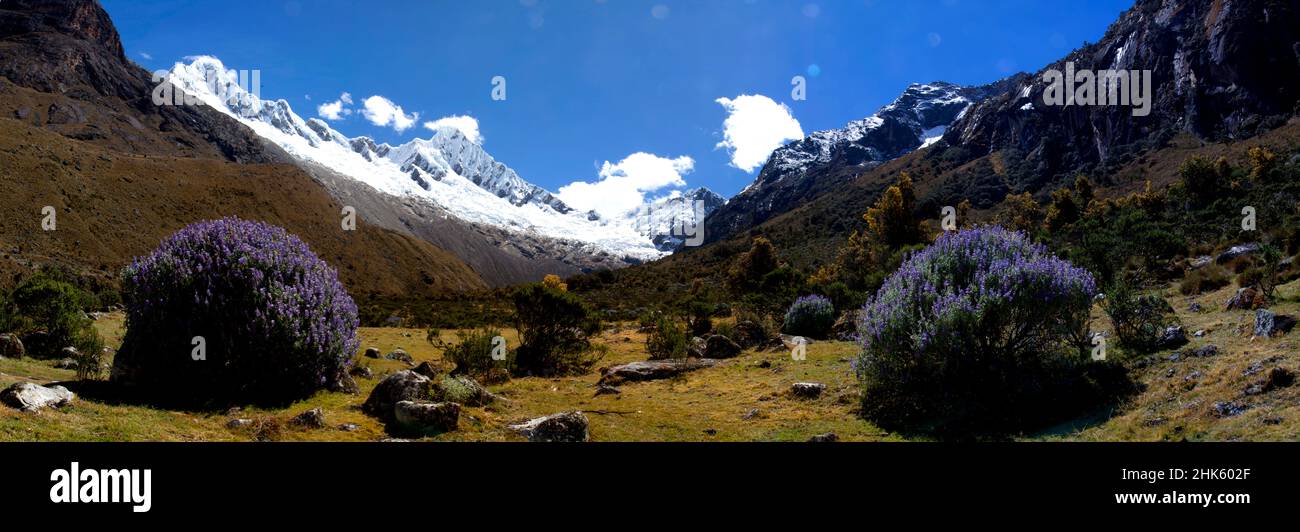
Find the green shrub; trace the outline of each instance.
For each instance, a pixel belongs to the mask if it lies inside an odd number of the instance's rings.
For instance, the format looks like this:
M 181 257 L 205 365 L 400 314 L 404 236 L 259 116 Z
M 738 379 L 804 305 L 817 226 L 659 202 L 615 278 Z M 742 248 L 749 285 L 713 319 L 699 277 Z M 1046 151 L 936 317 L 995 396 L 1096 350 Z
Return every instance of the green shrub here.
M 543 376 L 558 376 L 586 373 L 600 359 L 601 351 L 593 348 L 590 338 L 600 330 L 600 319 L 593 310 L 574 294 L 537 283 L 517 288 L 512 298 L 515 305 L 515 324 L 521 338 L 521 345 L 516 349 L 514 369 L 517 374 Z
M 40 273 L 29 278 L 16 287 L 12 295 L 13 313 L 10 318 L 16 328 L 22 332 L 43 331 L 47 334 L 39 341 L 25 346 L 29 355 L 35 358 L 54 358 L 65 347 L 71 346 L 83 351 L 102 349 L 102 343 L 93 327 L 93 321 L 86 316 L 83 310 L 91 298 L 85 293 L 67 282 L 54 280 Z
M 827 336 L 836 319 L 836 315 L 832 303 L 828 298 L 818 295 L 809 295 L 798 299 L 788 308 L 783 321 L 783 328 L 786 333 L 794 335 L 823 339 Z
M 1209 264 L 1197 269 L 1188 271 L 1179 285 L 1179 291 L 1184 295 L 1195 295 L 1215 290 L 1228 285 L 1231 281 L 1227 271 L 1223 267 L 1216 264 Z
M 713 310 L 713 306 L 704 301 L 696 300 L 692 300 L 686 306 L 686 313 L 687 327 L 691 334 L 695 336 L 703 336 L 710 333 L 713 328 L 713 323 L 711 317 Z
M 1169 304 L 1164 298 L 1156 294 L 1139 294 L 1128 281 L 1116 281 L 1106 292 L 1101 306 L 1110 318 L 1120 345 L 1141 352 L 1158 349 L 1160 337 L 1167 327 L 1176 324 L 1177 318 Z
M 508 380 L 514 353 L 506 352 L 506 359 L 499 361 L 492 358 L 493 351 L 497 346 L 493 339 L 503 336 L 499 330 L 488 328 L 482 328 L 466 332 L 457 343 L 448 347 L 443 354 L 444 360 L 453 363 L 456 367 L 451 371 L 451 375 L 467 375 L 483 383 L 496 383 Z
M 661 315 L 658 319 L 653 331 L 646 338 L 646 348 L 652 360 L 673 359 L 683 359 L 687 357 L 688 339 L 685 330 L 669 317 Z
M 96 332 L 91 328 L 79 334 L 77 350 L 77 354 L 74 358 L 77 364 L 77 377 L 82 380 L 97 380 L 104 376 L 104 348 L 102 340 Z

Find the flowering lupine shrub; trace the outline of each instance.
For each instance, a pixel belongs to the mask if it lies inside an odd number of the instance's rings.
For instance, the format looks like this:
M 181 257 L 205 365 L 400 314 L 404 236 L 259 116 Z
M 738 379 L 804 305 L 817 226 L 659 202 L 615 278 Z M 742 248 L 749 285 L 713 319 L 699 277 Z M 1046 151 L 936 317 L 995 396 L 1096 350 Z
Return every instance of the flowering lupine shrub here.
M 862 350 L 855 364 L 863 389 L 864 414 L 882 426 L 931 433 L 944 437 L 970 437 L 1016 432 L 1075 413 L 1105 396 L 1103 391 L 1126 379 L 1113 365 L 1093 363 L 1085 340 L 1090 306 L 1097 289 L 1091 274 L 1055 257 L 1022 234 L 997 227 L 985 227 L 944 234 L 934 244 L 908 258 L 864 307 L 858 325 Z
M 788 334 L 818 338 L 825 338 L 835 322 L 836 317 L 832 303 L 828 298 L 818 295 L 809 295 L 798 298 L 787 310 L 783 323 L 783 330 Z
M 193 223 L 168 238 L 149 256 L 136 259 L 123 273 L 123 290 L 127 313 L 127 329 L 122 348 L 114 360 L 113 378 L 149 391 L 152 399 L 219 406 L 225 403 L 280 403 L 302 398 L 338 379 L 358 347 L 356 306 L 339 281 L 336 271 L 310 251 L 306 244 L 280 227 L 233 218 Z

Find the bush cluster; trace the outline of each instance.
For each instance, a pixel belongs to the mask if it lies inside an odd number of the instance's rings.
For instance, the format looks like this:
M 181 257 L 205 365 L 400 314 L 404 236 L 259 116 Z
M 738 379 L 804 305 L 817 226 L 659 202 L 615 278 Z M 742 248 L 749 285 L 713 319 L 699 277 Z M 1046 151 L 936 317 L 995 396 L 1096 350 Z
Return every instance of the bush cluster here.
M 1053 256 L 1022 234 L 994 226 L 947 233 L 927 248 L 909 258 L 864 307 L 858 325 L 862 350 L 854 365 L 863 388 L 863 413 L 883 426 L 934 433 L 948 438 L 1019 432 L 1095 406 L 1107 396 L 1099 382 L 1124 381 L 1122 369 L 1091 362 L 1085 349 L 1089 310 L 1096 288 L 1091 274 Z
M 832 302 L 828 298 L 818 295 L 807 295 L 799 298 L 790 306 L 785 315 L 783 323 L 783 330 L 788 334 L 822 339 L 826 337 L 837 319 Z
M 516 289 L 513 298 L 515 309 L 515 325 L 521 339 L 521 345 L 516 349 L 514 369 L 518 375 L 557 376 L 585 373 L 598 361 L 602 353 L 590 340 L 601 328 L 600 318 L 588 305 L 575 295 L 557 287 L 535 282 Z
M 1158 294 L 1140 294 L 1128 282 L 1118 281 L 1107 290 L 1101 307 L 1110 318 L 1117 338 L 1121 346 L 1143 352 L 1160 348 L 1160 339 L 1166 328 L 1176 323 L 1176 316 L 1168 302 Z
M 688 337 L 684 328 L 667 316 L 660 314 L 653 329 L 648 335 L 646 341 L 646 347 L 651 360 L 674 359 L 683 359 L 687 357 Z
M 338 279 L 336 271 L 319 258 L 301 240 L 276 226 L 235 218 L 193 223 L 168 238 L 149 256 L 138 258 L 124 270 L 122 282 L 127 314 L 126 335 L 113 367 L 114 378 L 150 391 L 154 399 L 217 406 L 223 403 L 282 403 L 302 398 L 338 379 L 357 349 L 357 308 Z
M 451 375 L 467 375 L 483 383 L 496 383 L 508 380 L 514 353 L 507 350 L 505 360 L 496 360 L 492 358 L 493 350 L 498 346 L 493 343 L 495 338 L 501 336 L 501 330 L 489 328 L 481 328 L 466 332 L 456 344 L 448 346 L 442 357 L 456 366 L 451 370 Z

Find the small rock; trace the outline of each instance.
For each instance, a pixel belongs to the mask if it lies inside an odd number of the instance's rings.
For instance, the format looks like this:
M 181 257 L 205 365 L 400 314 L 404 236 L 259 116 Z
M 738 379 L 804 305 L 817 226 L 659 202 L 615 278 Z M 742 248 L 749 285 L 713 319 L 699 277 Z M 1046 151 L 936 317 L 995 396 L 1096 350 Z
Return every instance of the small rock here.
M 355 365 L 349 369 L 349 374 L 353 376 L 368 379 L 372 379 L 374 376 L 373 370 L 369 366 Z
M 599 383 L 615 386 L 630 381 L 643 381 L 669 378 L 681 373 L 714 366 L 718 362 L 710 359 L 689 359 L 683 362 L 669 361 L 641 361 L 629 363 L 602 369 L 602 376 Z
M 1163 331 L 1158 340 L 1158 344 L 1161 349 L 1168 349 L 1177 348 L 1187 344 L 1189 341 L 1182 326 L 1175 325 L 1167 328 Z
M 1267 392 L 1291 386 L 1295 380 L 1295 376 L 1293 372 L 1285 368 L 1275 367 L 1270 370 L 1263 385 L 1263 391 Z
M 1256 252 L 1260 249 L 1260 244 L 1252 242 L 1245 244 L 1230 247 L 1230 248 L 1217 256 L 1215 260 L 1216 263 L 1223 264 L 1239 257 L 1252 254 Z
M 338 425 L 337 429 L 341 431 L 347 432 L 351 432 L 356 431 L 360 429 L 359 425 L 352 423 L 345 423 Z
M 54 363 L 54 367 L 58 369 L 75 369 L 79 366 L 76 360 L 72 358 L 64 358 L 59 360 Z
M 759 417 L 761 413 L 759 409 L 755 408 L 745 413 L 742 417 L 743 420 L 751 420 Z
M 1203 308 L 1200 302 L 1193 302 L 1188 306 L 1188 311 L 1194 313 L 1199 313 L 1203 311 Z
M 1198 269 L 1203 267 L 1209 264 L 1214 261 L 1213 257 L 1206 255 L 1196 257 L 1189 259 L 1189 266 L 1193 269 Z
M 435 403 L 422 401 L 399 401 L 394 408 L 394 417 L 401 431 L 408 434 L 431 435 L 439 433 L 457 430 L 460 410 L 460 405 L 448 402 Z
M 378 348 L 370 347 L 365 350 L 364 357 L 379 359 L 380 357 L 380 352 Z
M 707 428 L 702 431 L 707 435 L 712 436 L 716 436 L 717 432 L 717 430 L 712 428 Z
M 598 384 L 594 396 L 597 396 L 613 394 L 620 394 L 621 392 L 615 387 L 604 384 Z
M 0 334 L 0 358 L 23 358 L 25 355 L 25 349 L 23 343 L 17 335 L 11 334 Z
M 791 392 L 795 397 L 808 398 L 818 398 L 826 388 L 826 384 L 806 382 L 799 382 L 793 384 L 791 388 Z
M 1195 370 L 1188 374 L 1184 379 L 1186 381 L 1194 381 L 1200 378 L 1202 374 L 1199 370 Z
M 767 360 L 762 360 L 762 361 L 757 362 L 756 367 L 764 369 L 772 367 L 772 365 L 771 361 Z
M 1194 332 L 1192 336 L 1199 338 L 1203 337 L 1206 335 L 1206 331 L 1203 329 L 1201 329 Z
M 1247 288 L 1239 288 L 1237 292 L 1229 298 L 1225 306 L 1229 310 L 1239 309 L 1244 310 L 1250 310 L 1264 307 L 1267 304 L 1262 295 L 1253 288 L 1245 287 Z
M 708 348 L 707 341 L 700 337 L 692 337 L 688 344 L 687 351 L 689 357 L 698 358 L 705 358 L 707 354 Z
M 329 383 L 328 390 L 338 393 L 353 394 L 359 393 L 359 386 L 353 378 L 350 372 L 344 371 L 339 374 L 339 376 Z
M 579 411 L 571 411 L 537 418 L 521 423 L 510 425 L 509 428 L 519 433 L 532 442 L 584 442 L 589 440 L 588 421 L 585 415 Z
M 718 335 L 710 335 L 706 341 L 706 350 L 703 358 L 716 359 L 723 359 L 736 357 L 741 354 L 742 350 L 741 346 L 726 336 Z
M 63 386 L 57 386 L 48 387 L 26 382 L 14 384 L 0 393 L 0 402 L 24 411 L 32 412 L 49 407 L 62 407 L 75 400 L 75 395 Z
M 431 379 L 438 379 L 441 373 L 428 361 L 422 362 L 412 370 Z
M 397 349 L 383 357 L 386 359 L 391 360 L 401 361 L 411 366 L 415 365 L 413 357 L 401 349 Z
M 322 408 L 318 407 L 303 412 L 294 417 L 290 421 L 292 424 L 308 428 L 323 428 L 325 425 L 325 418 Z
M 252 425 L 253 420 L 246 418 L 237 418 L 229 420 L 226 424 L 226 427 L 232 429 L 238 429 L 246 427 Z
M 1216 414 L 1220 417 L 1233 417 L 1239 415 L 1249 409 L 1249 406 L 1244 404 L 1233 402 L 1217 402 L 1213 404 L 1213 408 Z
M 815 435 L 811 437 L 806 441 L 810 442 L 834 442 L 838 441 L 838 436 L 834 433 L 825 433 L 823 434 Z
M 1219 354 L 1219 349 L 1216 345 L 1208 344 L 1185 352 L 1185 355 L 1191 357 L 1196 357 L 1201 358 L 1214 356 Z

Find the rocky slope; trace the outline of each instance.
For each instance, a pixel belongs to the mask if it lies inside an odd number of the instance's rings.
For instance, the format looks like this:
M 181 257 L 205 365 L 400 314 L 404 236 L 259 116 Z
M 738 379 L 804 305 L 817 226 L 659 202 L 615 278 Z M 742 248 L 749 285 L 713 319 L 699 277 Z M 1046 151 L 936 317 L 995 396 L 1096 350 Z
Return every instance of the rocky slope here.
M 899 97 L 872 116 L 852 122 L 842 128 L 817 132 L 774 151 L 754 181 L 710 216 L 706 222 L 706 240 L 712 242 L 731 236 L 757 225 L 829 190 L 862 172 L 937 141 L 952 122 L 962 116 L 973 103 L 1005 90 L 1008 82 L 1003 81 L 978 87 L 964 87 L 944 82 L 910 85 Z
M 11 284 L 17 275 L 53 263 L 112 284 L 118 270 L 134 257 L 149 252 L 164 236 L 196 220 L 232 215 L 278 224 L 303 238 L 314 250 L 337 269 L 351 292 L 392 295 L 441 294 L 487 287 L 481 276 L 453 255 L 421 239 L 362 221 L 354 232 L 341 230 L 341 205 L 277 146 L 266 143 L 238 122 L 205 106 L 155 106 L 151 75 L 125 59 L 119 39 L 106 13 L 93 1 L 14 0 L 0 3 L 0 178 L 5 194 L 0 195 L 0 209 L 15 216 L 0 228 L 0 283 Z M 40 231 L 41 207 L 56 208 L 56 231 Z

